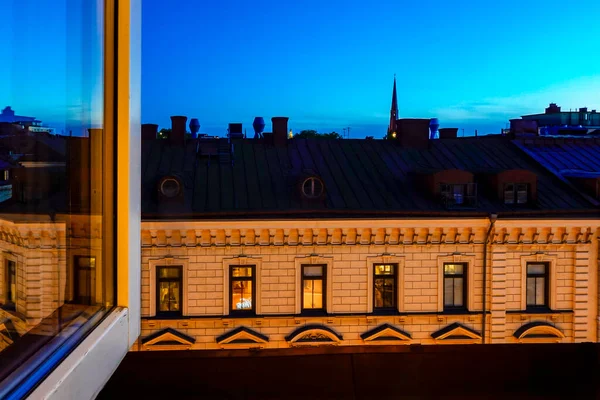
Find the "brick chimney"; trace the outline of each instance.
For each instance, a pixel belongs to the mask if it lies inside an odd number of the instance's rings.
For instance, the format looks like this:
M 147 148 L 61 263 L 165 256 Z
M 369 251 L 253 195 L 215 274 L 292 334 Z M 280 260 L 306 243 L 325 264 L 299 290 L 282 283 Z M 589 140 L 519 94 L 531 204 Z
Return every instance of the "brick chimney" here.
M 288 127 L 288 123 L 289 117 L 272 117 L 273 142 L 276 147 L 285 147 L 287 144 Z
M 157 124 L 142 124 L 141 127 L 142 140 L 153 140 L 157 138 L 158 126 Z
M 439 131 L 439 137 L 440 139 L 457 138 L 457 136 L 458 128 L 440 128 Z
M 396 124 L 398 132 L 397 133 L 397 140 L 399 145 L 406 148 L 427 149 L 429 145 L 429 130 L 430 119 L 412 119 L 406 118 L 397 120 Z
M 187 116 L 171 116 L 172 125 L 172 129 L 171 134 L 169 138 L 171 144 L 183 145 L 185 140 L 186 126 Z

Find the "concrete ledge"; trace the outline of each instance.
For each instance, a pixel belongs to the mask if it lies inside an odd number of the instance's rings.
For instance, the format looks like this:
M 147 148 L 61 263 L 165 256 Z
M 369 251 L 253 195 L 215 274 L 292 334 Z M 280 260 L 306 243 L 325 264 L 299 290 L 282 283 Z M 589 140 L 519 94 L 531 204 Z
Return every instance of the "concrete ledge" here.
M 41 384 L 36 388 L 28 398 L 33 399 L 94 399 L 115 371 L 129 350 L 128 341 L 129 313 L 127 308 L 116 308 L 105 318 Z

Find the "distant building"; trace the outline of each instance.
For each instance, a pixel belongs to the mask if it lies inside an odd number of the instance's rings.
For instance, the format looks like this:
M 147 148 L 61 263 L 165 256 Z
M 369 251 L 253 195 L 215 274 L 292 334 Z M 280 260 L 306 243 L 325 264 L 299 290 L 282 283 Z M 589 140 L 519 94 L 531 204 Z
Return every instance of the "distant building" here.
M 287 139 L 285 123 L 273 125 L 273 137 L 253 140 L 183 140 L 184 131 L 175 131 L 171 140 L 156 140 L 156 130 L 142 129 L 142 210 L 141 288 L 142 336 L 132 350 L 274 348 L 339 345 L 563 342 L 598 341 L 598 205 L 594 200 L 571 187 L 506 136 L 429 138 L 429 120 L 399 120 L 397 140 L 348 140 Z
M 42 121 L 38 120 L 34 117 L 23 116 L 15 115 L 15 113 L 10 106 L 6 106 L 0 113 L 0 123 L 4 123 L 20 125 L 23 129 L 24 128 L 30 132 L 41 133 L 54 133 L 54 129 L 46 126 L 42 126 Z
M 534 114 L 522 116 L 520 120 L 511 120 L 511 125 L 515 124 L 519 126 L 528 126 L 524 129 L 536 129 L 533 123 L 537 124 L 537 133 L 542 136 L 549 135 L 580 135 L 600 133 L 600 113 L 594 109 L 589 111 L 587 107 L 583 107 L 576 110 L 562 111 L 560 106 L 554 103 L 550 103 L 543 114 Z

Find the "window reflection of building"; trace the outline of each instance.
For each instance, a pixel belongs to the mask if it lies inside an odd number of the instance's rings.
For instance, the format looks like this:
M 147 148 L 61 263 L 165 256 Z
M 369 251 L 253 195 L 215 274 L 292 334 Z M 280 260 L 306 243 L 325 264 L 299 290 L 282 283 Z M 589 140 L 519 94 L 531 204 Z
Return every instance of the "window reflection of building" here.
M 6 260 L 6 294 L 4 303 L 3 308 L 7 310 L 15 310 L 17 298 L 17 286 L 16 263 L 12 260 Z
M 165 315 L 181 315 L 182 282 L 182 270 L 180 266 L 174 267 L 157 267 L 157 292 L 158 314 Z
M 74 262 L 74 302 L 78 304 L 87 305 L 91 305 L 95 299 L 96 275 L 96 261 L 95 257 L 76 256 Z
M 255 306 L 253 303 L 253 296 L 255 285 L 254 266 L 231 266 L 231 309 L 232 313 L 240 312 L 253 313 L 255 312 Z

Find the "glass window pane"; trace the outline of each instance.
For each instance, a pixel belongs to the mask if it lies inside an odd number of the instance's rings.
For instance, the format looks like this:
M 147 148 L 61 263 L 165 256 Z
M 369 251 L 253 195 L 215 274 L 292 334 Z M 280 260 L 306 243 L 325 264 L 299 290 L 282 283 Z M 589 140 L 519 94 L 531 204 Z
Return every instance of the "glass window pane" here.
M 451 278 L 447 278 L 445 279 L 444 280 L 444 305 L 447 306 L 453 306 L 454 304 L 454 292 L 453 279 Z
M 536 301 L 536 299 L 535 278 L 527 278 L 527 305 L 535 305 Z
M 395 265 L 391 264 L 378 264 L 380 265 L 375 265 L 375 275 L 393 275 L 395 272 Z
M 253 310 L 252 297 L 252 282 L 248 280 L 240 281 L 235 279 L 232 283 L 232 310 Z
M 384 279 L 375 279 L 374 282 L 374 307 L 379 308 L 385 307 L 384 306 Z
M 528 185 L 526 184 L 520 184 L 518 185 L 517 186 L 517 201 L 519 204 L 523 204 L 527 203 L 528 193 Z
M 384 307 L 393 307 L 395 303 L 394 299 L 395 289 L 395 281 L 392 279 L 387 278 L 389 279 L 384 279 L 383 285 L 383 303 Z
M 159 278 L 179 278 L 181 273 L 181 269 L 178 267 L 174 267 L 166 268 L 164 267 L 159 269 Z
M 114 305 L 114 222 L 114 148 L 114 120 L 105 120 L 104 109 L 115 110 L 114 98 L 105 98 L 105 77 L 115 77 L 113 72 L 105 69 L 105 27 L 114 25 L 105 22 L 105 1 L 18 0 L 1 2 L 3 42 L 0 87 L 0 207 L 3 222 L 20 232 L 34 222 L 43 240 L 26 244 L 0 240 L 0 254 L 11 254 L 8 267 L 3 260 L 0 283 L 1 318 L 18 328 L 18 334 L 0 346 L 0 370 L 0 381 L 7 375 L 2 365 L 21 365 L 27 355 L 36 354 L 53 335 L 69 336 L 81 327 L 87 331 L 86 321 L 97 320 Z M 45 339 L 41 340 L 30 330 L 43 327 Z M 15 351 L 3 352 L 12 345 Z M 9 313 L 5 303 L 11 303 Z M 15 273 L 6 272 L 14 267 Z
M 513 204 L 514 202 L 514 188 L 513 184 L 505 184 L 504 187 L 504 200 L 505 204 Z
M 174 312 L 179 311 L 180 307 L 180 286 L 179 282 L 169 282 L 169 311 L 173 311 Z
M 527 264 L 527 273 L 530 274 L 545 274 L 546 265 L 544 264 Z
M 541 277 L 537 277 L 539 278 L 534 278 L 536 282 L 535 299 L 536 305 L 545 305 L 545 278 Z
M 445 274 L 448 275 L 462 275 L 463 273 L 463 265 L 461 264 L 445 264 L 444 266 Z
M 169 303 L 170 299 L 169 282 L 160 282 L 159 285 L 159 311 L 164 312 L 170 311 L 170 308 Z
M 454 283 L 454 306 L 458 307 L 462 307 L 464 305 L 463 298 L 463 278 L 455 278 L 453 279 Z
M 304 276 L 322 276 L 323 274 L 323 267 L 321 266 L 305 266 L 304 269 Z
M 251 277 L 252 275 L 252 267 L 233 267 L 232 270 L 232 276 L 235 277 Z
M 454 200 L 456 204 L 463 204 L 464 200 L 464 187 L 465 185 L 460 184 L 457 184 L 453 185 L 453 194 Z
M 303 304 L 305 309 L 318 309 L 323 308 L 323 281 L 319 279 L 319 280 L 304 280 L 303 297 L 304 295 Z

